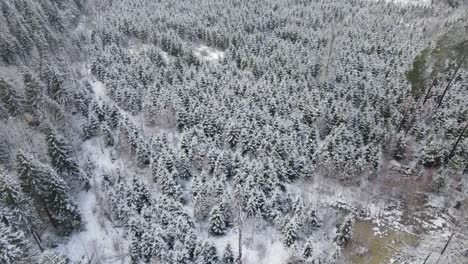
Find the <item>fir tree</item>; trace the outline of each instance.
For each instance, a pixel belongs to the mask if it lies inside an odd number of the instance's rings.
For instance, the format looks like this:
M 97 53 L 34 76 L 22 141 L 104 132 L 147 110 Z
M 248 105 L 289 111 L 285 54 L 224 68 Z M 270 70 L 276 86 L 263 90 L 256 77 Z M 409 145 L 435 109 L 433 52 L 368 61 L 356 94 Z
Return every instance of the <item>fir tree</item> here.
M 231 247 L 232 246 L 228 243 L 225 248 L 224 250 L 223 257 L 223 263 L 226 264 L 234 264 L 234 256 Z
M 17 89 L 13 88 L 11 84 L 7 82 L 3 79 L 0 79 L 0 98 L 3 102 L 6 109 L 10 116 L 16 116 L 22 113 L 22 102 L 23 100 L 19 94 L 18 95 Z
M 37 219 L 37 217 L 33 211 L 33 206 L 28 198 L 21 192 L 21 188 L 19 184 L 15 182 L 11 175 L 4 169 L 0 167 L 0 205 L 7 209 L 12 213 L 6 218 L 4 218 L 4 223 L 8 224 L 11 222 L 24 227 L 34 233 L 34 225 L 38 222 L 33 220 Z
M 0 221 L 0 263 L 9 264 L 24 263 L 32 261 L 32 253 L 31 246 L 28 241 L 24 236 L 22 232 L 14 230 L 12 227 L 6 225 Z
M 87 120 L 83 125 L 83 129 L 82 127 L 83 133 L 84 140 L 89 139 L 97 135 L 99 127 L 99 123 L 96 116 L 93 114 L 89 114 L 89 116 Z
M 42 83 L 31 73 L 28 72 L 24 74 L 25 94 L 25 111 L 33 115 L 37 115 L 41 110 L 40 108 L 42 104 L 42 98 L 43 94 L 42 93 L 44 89 Z
M 393 157 L 397 160 L 401 160 L 405 158 L 406 154 L 407 144 L 406 139 L 405 139 L 403 134 L 399 134 L 399 135 L 396 140 L 395 146 L 393 152 Z
M 224 217 L 218 205 L 212 209 L 212 210 L 210 214 L 209 225 L 209 231 L 211 235 L 218 236 L 223 235 L 225 232 L 226 226 Z
M 312 242 L 311 240 L 308 240 L 304 248 L 303 253 L 302 255 L 305 260 L 306 258 L 306 260 L 312 257 L 313 253 L 313 249 Z
M 197 264 L 217 264 L 219 260 L 218 256 L 217 255 L 216 247 L 211 243 L 205 241 L 203 242 L 199 242 L 194 251 L 194 263 Z
M 38 264 L 68 264 L 71 262 L 70 261 L 67 257 L 60 253 L 56 251 L 52 250 L 46 250 L 40 255 L 38 260 Z
M 139 214 L 140 214 L 143 208 L 150 206 L 152 202 L 149 191 L 147 187 L 142 181 L 137 179 L 138 178 L 134 178 L 133 181 L 133 190 L 128 198 L 128 205 L 134 207 Z
M 283 229 L 284 240 L 284 244 L 288 247 L 290 247 L 296 242 L 297 238 L 297 227 L 296 218 L 292 218 L 286 225 L 284 231 Z
M 438 194 L 439 194 L 442 189 L 445 188 L 446 184 L 446 178 L 444 176 L 438 175 L 433 178 L 432 185 L 433 190 Z
M 104 143 L 106 147 L 110 147 L 114 146 L 115 141 L 114 138 L 113 134 L 112 134 L 111 130 L 107 124 L 103 124 L 102 127 L 102 131 L 104 139 Z
M 47 152 L 51 160 L 51 164 L 58 173 L 61 173 L 65 172 L 71 175 L 79 176 L 80 172 L 78 165 L 72 156 L 73 151 L 72 147 L 62 136 L 58 134 L 56 130 L 51 128 L 46 131 Z
M 17 156 L 17 171 L 20 179 L 23 192 L 30 195 L 35 201 L 37 207 L 44 209 L 50 221 L 54 227 L 65 226 L 69 228 L 74 228 L 78 226 L 81 220 L 76 204 L 71 199 L 68 194 L 68 189 L 66 184 L 53 169 L 33 159 L 27 155 L 20 152 Z
M 336 244 L 341 247 L 345 247 L 351 239 L 352 237 L 352 226 L 353 222 L 351 217 L 347 217 L 343 223 L 338 227 L 337 232 L 335 239 Z

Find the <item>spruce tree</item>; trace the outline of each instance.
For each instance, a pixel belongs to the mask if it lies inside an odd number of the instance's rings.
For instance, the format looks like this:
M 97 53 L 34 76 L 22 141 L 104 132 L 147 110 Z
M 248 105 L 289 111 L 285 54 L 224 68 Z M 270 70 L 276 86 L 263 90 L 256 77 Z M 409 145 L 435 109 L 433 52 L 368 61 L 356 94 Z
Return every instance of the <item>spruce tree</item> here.
M 231 248 L 231 245 L 228 243 L 225 248 L 224 250 L 223 257 L 223 263 L 226 264 L 234 264 L 234 255 Z
M 286 226 L 283 232 L 284 238 L 284 244 L 288 247 L 290 247 L 296 242 L 297 238 L 297 227 L 296 218 L 292 218 L 286 225 Z
M 3 102 L 5 108 L 10 116 L 17 116 L 22 113 L 22 104 L 23 100 L 22 98 L 18 93 L 17 89 L 16 89 L 9 83 L 3 79 L 0 79 L 0 98 Z
M 396 160 L 400 160 L 404 159 L 406 155 L 407 143 L 405 137 L 401 132 L 397 137 L 393 152 L 393 156 Z
M 209 231 L 211 235 L 218 236 L 223 235 L 225 232 L 226 226 L 224 217 L 219 207 L 220 206 L 215 206 L 211 211 L 210 215 L 209 224 Z
M 62 227 L 67 227 L 67 229 L 77 228 L 80 223 L 81 219 L 76 205 L 68 195 L 68 189 L 66 184 L 55 171 L 51 168 L 21 152 L 17 154 L 17 171 L 20 179 L 23 192 L 31 196 L 34 200 L 38 208 L 42 208 L 46 213 L 51 223 L 55 228 Z
M 307 260 L 308 259 L 312 257 L 313 253 L 312 241 L 310 240 L 308 240 L 304 248 L 302 256 L 303 256 L 303 258 Z
M 335 238 L 335 241 L 337 245 L 341 247 L 345 247 L 351 239 L 352 235 L 352 223 L 353 225 L 352 219 L 349 215 L 345 220 L 337 229 L 337 234 Z
M 38 260 L 38 264 L 69 264 L 70 262 L 70 260 L 64 255 L 54 250 L 50 249 L 45 251 L 39 256 Z
M 51 160 L 51 164 L 54 169 L 59 173 L 65 172 L 71 175 L 78 176 L 80 173 L 79 167 L 73 157 L 73 150 L 71 145 L 54 129 L 51 128 L 46 131 L 47 152 Z
M 85 140 L 88 139 L 89 139 L 97 135 L 99 127 L 99 123 L 97 117 L 92 113 L 90 113 L 87 120 L 85 122 L 82 129 L 83 131 L 83 136 Z
M 0 221 L 0 263 L 8 264 L 25 263 L 32 261 L 32 250 L 30 244 L 21 231 L 15 230 L 10 226 L 5 225 L 4 223 Z
M 31 73 L 29 72 L 24 74 L 25 94 L 25 111 L 32 115 L 37 115 L 41 111 L 40 106 L 41 108 L 43 97 L 42 99 L 43 94 L 42 94 L 44 89 L 43 85 L 38 78 Z
M 112 134 L 111 130 L 107 124 L 103 124 L 102 127 L 102 131 L 104 139 L 104 143 L 106 147 L 110 147 L 114 146 L 115 141 L 114 138 L 113 134 Z
M 216 248 L 213 244 L 206 241 L 202 242 L 199 242 L 194 251 L 194 263 L 197 264 L 217 264 L 219 260 L 217 253 Z
M 33 210 L 33 206 L 30 201 L 21 191 L 21 187 L 12 177 L 7 171 L 0 166 L 0 207 L 2 207 L 9 210 L 11 213 L 7 219 L 3 219 L 5 223 L 14 222 L 15 224 L 23 226 L 29 230 L 33 230 L 37 217 Z

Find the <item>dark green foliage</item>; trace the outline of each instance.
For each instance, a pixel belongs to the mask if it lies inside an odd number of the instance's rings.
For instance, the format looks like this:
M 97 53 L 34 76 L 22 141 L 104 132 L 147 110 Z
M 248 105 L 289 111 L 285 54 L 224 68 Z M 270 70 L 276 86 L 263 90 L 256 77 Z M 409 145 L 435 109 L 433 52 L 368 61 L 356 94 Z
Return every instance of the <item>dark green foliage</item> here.
M 73 149 L 71 145 L 54 129 L 51 128 L 46 130 L 47 152 L 50 158 L 52 167 L 59 173 L 65 172 L 76 177 L 78 177 L 80 173 L 79 167 L 73 156 Z
M 426 81 L 427 61 L 430 50 L 429 49 L 425 49 L 415 58 L 413 62 L 412 69 L 406 73 L 406 77 L 411 84 L 411 93 L 417 100 L 425 90 Z
M 351 217 L 347 217 L 344 221 L 337 229 L 337 234 L 335 238 L 335 241 L 338 246 L 342 247 L 346 247 L 346 246 L 351 239 L 352 237 L 352 226 L 353 222 Z
M 17 116 L 21 114 L 22 112 L 22 107 L 23 99 L 19 93 L 18 94 L 18 89 L 14 87 L 9 83 L 3 79 L 0 79 L 0 98 L 2 101 L 5 108 L 10 116 Z
M 438 175 L 434 177 L 432 183 L 432 189 L 438 194 L 439 194 L 441 190 L 445 188 L 447 184 L 447 180 L 446 177 L 439 175 Z
M 406 157 L 407 147 L 407 142 L 405 137 L 403 134 L 399 134 L 396 139 L 395 145 L 393 151 L 393 157 L 397 160 L 401 160 L 405 158 Z
M 234 264 L 234 256 L 231 247 L 232 246 L 228 243 L 225 248 L 224 250 L 223 257 L 223 263 L 226 264 Z
M 15 230 L 11 227 L 6 225 L 0 221 L 0 263 L 8 264 L 25 263 L 28 261 L 32 261 L 33 252 L 28 240 L 24 236 L 24 234 L 20 231 Z
M 6 168 L 10 166 L 10 148 L 8 145 L 9 143 L 5 140 L 1 138 L 0 139 L 0 165 L 2 165 Z
M 88 118 L 83 125 L 83 129 L 82 127 L 83 133 L 84 140 L 89 139 L 97 135 L 99 127 L 99 122 L 97 118 L 94 114 L 90 114 Z
M 205 241 L 203 242 L 199 242 L 196 247 L 194 253 L 194 263 L 197 264 L 217 264 L 219 260 L 218 256 L 217 255 L 216 247 L 211 243 Z
M 287 222 L 283 230 L 283 234 L 284 238 L 283 242 L 287 247 L 291 247 L 296 241 L 298 237 L 297 236 L 297 227 L 298 229 L 296 218 L 292 218 L 289 222 Z
M 114 146 L 115 140 L 110 128 L 105 124 L 103 125 L 102 126 L 102 133 L 104 138 L 104 144 L 106 147 L 110 147 Z M 141 155 L 137 156 L 140 157 L 140 156 Z
M 226 226 L 224 217 L 218 205 L 211 210 L 209 222 L 209 231 L 211 235 L 218 236 L 223 235 L 225 232 Z
M 313 251 L 312 241 L 310 240 L 308 240 L 304 248 L 303 253 L 302 255 L 304 259 L 308 259 L 312 257 Z
M 25 111 L 34 116 L 38 115 L 41 111 L 43 93 L 44 89 L 43 85 L 37 77 L 31 73 L 29 72 L 24 74 L 25 96 Z
M 142 210 L 146 207 L 151 206 L 152 202 L 148 188 L 142 181 L 135 178 L 133 180 L 133 190 L 130 194 L 127 199 L 128 206 L 135 209 L 135 211 L 139 213 L 140 214 Z
M 55 228 L 61 227 L 65 227 L 68 231 L 79 226 L 81 219 L 76 205 L 69 195 L 67 185 L 53 169 L 45 165 L 25 154 L 21 152 L 17 154 L 17 172 L 21 181 L 21 187 L 23 192 L 33 198 L 37 207 L 42 209 L 52 224 Z

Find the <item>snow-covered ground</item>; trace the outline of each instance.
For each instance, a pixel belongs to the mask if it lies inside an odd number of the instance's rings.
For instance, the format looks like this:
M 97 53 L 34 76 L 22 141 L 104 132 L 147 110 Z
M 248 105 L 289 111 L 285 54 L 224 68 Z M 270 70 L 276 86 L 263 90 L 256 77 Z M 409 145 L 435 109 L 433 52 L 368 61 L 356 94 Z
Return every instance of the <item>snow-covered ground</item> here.
M 193 49 L 193 53 L 199 58 L 203 60 L 210 61 L 218 61 L 224 58 L 224 52 L 220 50 L 210 47 L 203 45 L 201 45 Z

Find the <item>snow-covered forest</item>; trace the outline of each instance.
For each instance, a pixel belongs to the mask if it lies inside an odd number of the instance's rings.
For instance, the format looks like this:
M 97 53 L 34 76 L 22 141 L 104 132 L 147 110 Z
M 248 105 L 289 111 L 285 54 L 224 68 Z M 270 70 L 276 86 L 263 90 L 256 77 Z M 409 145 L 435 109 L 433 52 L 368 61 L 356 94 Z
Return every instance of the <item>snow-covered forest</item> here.
M 140 263 L 253 264 L 405 263 L 438 264 L 468 264 L 468 1 L 464 0 L 250 0 L 0 0 L 0 263 L 76 264 Z

